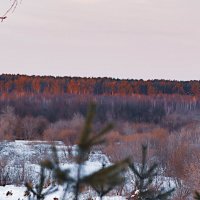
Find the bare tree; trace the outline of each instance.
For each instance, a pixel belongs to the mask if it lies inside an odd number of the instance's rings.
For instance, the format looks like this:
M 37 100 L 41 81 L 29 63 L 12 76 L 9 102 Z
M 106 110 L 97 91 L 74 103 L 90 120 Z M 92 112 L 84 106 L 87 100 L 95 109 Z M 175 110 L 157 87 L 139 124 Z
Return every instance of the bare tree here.
M 3 108 L 0 114 L 0 139 L 12 139 L 12 138 L 15 134 L 16 129 L 18 122 L 18 117 L 15 115 L 14 108 L 9 106 L 7 106 Z

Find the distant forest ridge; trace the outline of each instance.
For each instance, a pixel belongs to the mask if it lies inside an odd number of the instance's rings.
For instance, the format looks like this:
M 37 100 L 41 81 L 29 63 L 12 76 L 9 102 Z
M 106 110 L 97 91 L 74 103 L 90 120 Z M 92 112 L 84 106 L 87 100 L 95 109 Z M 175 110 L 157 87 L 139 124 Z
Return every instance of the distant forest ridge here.
M 2 74 L 0 77 L 0 95 L 17 94 L 17 93 L 24 94 L 48 94 L 56 95 L 69 94 L 92 95 L 126 95 L 130 96 L 136 94 L 145 95 L 172 94 L 185 95 L 196 96 L 200 96 L 200 81 L 181 81 L 159 80 L 151 80 L 143 81 L 145 80 L 124 79 L 102 78 L 93 78 L 71 77 L 64 77 L 42 76 L 15 75 L 9 74 Z

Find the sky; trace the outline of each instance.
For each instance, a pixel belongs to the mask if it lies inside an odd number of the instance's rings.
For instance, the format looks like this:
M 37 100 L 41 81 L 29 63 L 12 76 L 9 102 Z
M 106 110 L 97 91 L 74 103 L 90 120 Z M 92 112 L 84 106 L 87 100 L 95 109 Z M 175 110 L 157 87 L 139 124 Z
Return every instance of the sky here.
M 0 23 L 0 73 L 39 75 L 70 76 L 93 77 L 105 77 L 139 79 L 145 79 L 198 80 L 200 73 L 200 0 L 55 0 L 23 0 L 13 13 L 9 13 L 7 19 Z M 0 15 L 4 13 L 11 2 L 7 0 L 1 0 L 0 5 Z

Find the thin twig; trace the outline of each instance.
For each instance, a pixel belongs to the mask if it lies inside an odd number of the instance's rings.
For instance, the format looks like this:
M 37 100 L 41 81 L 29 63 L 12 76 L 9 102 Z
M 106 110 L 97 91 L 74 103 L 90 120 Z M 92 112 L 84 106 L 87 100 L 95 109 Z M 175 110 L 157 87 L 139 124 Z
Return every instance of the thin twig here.
M 3 15 L 1 16 L 0 17 L 1 22 L 3 22 L 7 17 L 8 13 L 13 12 L 14 12 L 19 3 L 19 0 L 9 0 L 12 2 L 11 5 Z

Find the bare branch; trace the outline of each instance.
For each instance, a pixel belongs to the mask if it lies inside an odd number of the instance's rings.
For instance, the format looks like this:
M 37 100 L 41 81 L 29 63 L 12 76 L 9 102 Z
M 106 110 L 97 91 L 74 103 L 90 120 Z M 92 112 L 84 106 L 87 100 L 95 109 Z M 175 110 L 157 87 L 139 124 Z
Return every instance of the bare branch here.
M 7 17 L 8 13 L 13 12 L 14 12 L 19 3 L 19 1 L 22 1 L 20 0 L 9 0 L 11 1 L 11 5 L 10 6 L 5 13 L 1 16 L 0 17 L 1 22 L 3 22 L 3 19 L 4 21 Z
M 0 17 L 1 22 L 4 22 L 2 21 L 8 17 L 4 16 L 2 16 L 4 17 Z

